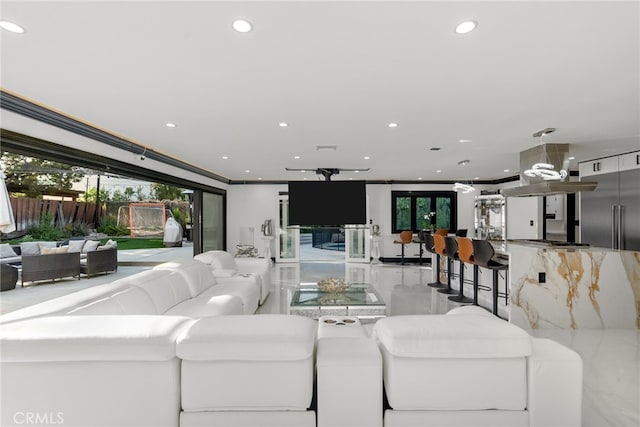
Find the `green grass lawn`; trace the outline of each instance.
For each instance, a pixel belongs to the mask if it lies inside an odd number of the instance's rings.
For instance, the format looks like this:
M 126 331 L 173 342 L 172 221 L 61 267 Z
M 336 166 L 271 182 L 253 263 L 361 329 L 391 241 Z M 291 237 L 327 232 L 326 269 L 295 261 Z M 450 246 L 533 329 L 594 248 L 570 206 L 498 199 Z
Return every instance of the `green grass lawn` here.
M 110 239 L 116 241 L 118 249 L 138 249 L 159 248 L 163 248 L 164 246 L 162 238 L 140 238 L 118 237 L 111 237 L 100 240 L 102 244 L 106 243 Z M 8 243 L 12 245 L 19 245 L 22 241 L 21 237 L 17 239 L 4 240 L 0 243 Z
M 163 248 L 164 246 L 162 238 L 134 238 L 116 237 L 110 238 L 117 242 L 117 246 L 119 250 L 126 249 L 138 249 L 159 248 Z M 101 242 L 104 243 L 110 239 L 102 239 Z

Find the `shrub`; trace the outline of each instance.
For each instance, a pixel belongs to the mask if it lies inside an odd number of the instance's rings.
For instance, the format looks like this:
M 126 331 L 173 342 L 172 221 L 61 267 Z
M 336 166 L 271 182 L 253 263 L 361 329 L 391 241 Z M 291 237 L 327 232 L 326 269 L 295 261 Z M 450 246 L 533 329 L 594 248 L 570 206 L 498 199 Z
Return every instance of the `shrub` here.
M 69 237 L 83 236 L 87 236 L 90 232 L 89 226 L 85 223 L 80 222 L 76 222 L 65 225 L 64 230 L 65 230 L 65 234 Z
M 27 229 L 27 233 L 33 240 L 54 241 L 62 240 L 65 236 L 65 233 L 54 225 L 53 217 L 49 214 L 44 214 L 40 217 L 38 225 L 32 226 Z
M 96 231 L 103 233 L 109 236 L 126 236 L 130 234 L 129 228 L 117 225 L 117 220 L 112 216 L 106 216 Z

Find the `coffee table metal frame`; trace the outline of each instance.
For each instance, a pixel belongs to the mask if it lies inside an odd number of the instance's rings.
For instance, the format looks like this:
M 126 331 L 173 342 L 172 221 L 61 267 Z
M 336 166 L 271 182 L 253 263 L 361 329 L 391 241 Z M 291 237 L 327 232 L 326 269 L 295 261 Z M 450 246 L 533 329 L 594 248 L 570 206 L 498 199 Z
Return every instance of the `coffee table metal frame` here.
M 290 304 L 290 314 L 300 315 L 316 319 L 325 315 L 348 316 L 355 316 L 359 318 L 377 318 L 386 316 L 386 304 L 373 287 L 367 284 L 352 284 L 346 291 L 339 293 L 325 292 L 319 289 L 316 283 L 302 283 L 295 291 Z

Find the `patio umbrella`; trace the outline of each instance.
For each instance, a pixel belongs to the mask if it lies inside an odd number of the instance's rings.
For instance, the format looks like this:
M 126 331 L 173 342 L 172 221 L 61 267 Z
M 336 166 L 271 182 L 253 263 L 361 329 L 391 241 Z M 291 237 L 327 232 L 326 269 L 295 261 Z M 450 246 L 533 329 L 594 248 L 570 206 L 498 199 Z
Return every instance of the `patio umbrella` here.
M 0 173 L 1 184 L 0 187 L 0 232 L 5 233 L 10 233 L 16 229 L 15 224 L 15 220 L 10 202 L 9 196 L 4 179 L 4 174 Z

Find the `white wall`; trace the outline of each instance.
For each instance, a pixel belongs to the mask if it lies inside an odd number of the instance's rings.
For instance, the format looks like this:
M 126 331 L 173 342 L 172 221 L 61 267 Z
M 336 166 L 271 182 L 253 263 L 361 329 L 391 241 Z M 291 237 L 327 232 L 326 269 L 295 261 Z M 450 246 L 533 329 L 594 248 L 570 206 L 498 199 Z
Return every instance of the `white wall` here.
M 234 254 L 236 250 L 236 246 L 240 241 L 240 227 L 254 227 L 254 245 L 262 256 L 265 243 L 262 239 L 261 226 L 266 219 L 271 219 L 275 228 L 277 226 L 278 206 L 278 193 L 288 191 L 287 183 L 280 185 L 229 185 L 227 193 L 227 250 Z M 275 248 L 271 240 L 272 255 L 275 254 Z
M 541 239 L 543 234 L 543 215 L 542 196 L 537 197 L 506 197 L 506 239 Z M 512 182 L 502 186 L 501 188 L 509 188 L 521 185 L 521 182 Z

